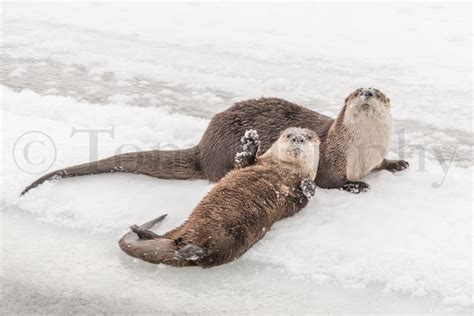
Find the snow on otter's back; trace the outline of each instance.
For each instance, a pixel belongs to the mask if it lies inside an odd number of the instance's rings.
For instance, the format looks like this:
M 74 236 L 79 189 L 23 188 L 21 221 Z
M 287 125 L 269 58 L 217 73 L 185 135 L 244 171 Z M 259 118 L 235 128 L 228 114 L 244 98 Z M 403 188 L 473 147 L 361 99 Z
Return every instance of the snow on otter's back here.
M 307 208 L 291 218 L 278 222 L 266 236 L 237 261 L 241 265 L 257 268 L 273 267 L 295 278 L 303 277 L 317 283 L 334 284 L 346 287 L 365 287 L 375 283 L 386 291 L 417 297 L 422 296 L 439 298 L 446 304 L 463 305 L 470 304 L 471 288 L 471 217 L 469 195 L 472 169 L 452 167 L 441 188 L 435 190 L 431 185 L 442 180 L 442 170 L 435 161 L 427 161 L 424 172 L 417 171 L 418 161 L 412 160 L 410 169 L 397 175 L 385 171 L 372 174 L 366 179 L 373 187 L 369 193 L 354 195 L 338 191 L 317 189 L 316 194 Z M 107 124 L 107 113 L 102 106 L 90 104 L 77 104 L 73 101 L 40 96 L 31 92 L 15 93 L 8 89 L 2 88 L 5 105 L 1 116 L 7 118 L 7 130 L 5 134 L 2 206 L 8 209 L 7 205 L 18 207 L 44 222 L 52 222 L 56 225 L 79 228 L 86 234 L 106 234 L 117 231 L 115 238 L 108 238 L 102 246 L 112 249 L 117 247 L 116 240 L 129 225 L 143 222 L 166 212 L 169 216 L 157 229 L 161 233 L 181 223 L 211 186 L 206 181 L 167 181 L 141 176 L 118 174 L 86 177 L 47 183 L 19 198 L 19 191 L 37 177 L 20 172 L 8 153 L 17 137 L 25 127 L 34 129 L 47 127 L 48 132 L 57 144 L 59 161 L 54 168 L 81 162 L 88 157 L 83 153 L 88 144 L 88 138 L 69 138 L 70 124 L 81 125 L 94 115 L 97 124 Z M 125 143 L 147 137 L 148 131 L 141 129 L 143 123 L 139 118 L 151 115 L 148 109 L 118 107 L 114 108 L 116 120 L 128 122 L 117 134 L 115 140 L 101 139 L 100 157 L 112 154 L 117 139 Z M 177 143 L 190 143 L 198 141 L 196 137 L 178 136 L 183 127 L 190 122 L 187 117 L 160 112 L 152 119 L 175 122 L 166 126 L 166 131 L 155 130 L 158 140 L 165 141 L 160 135 L 165 133 L 167 140 L 174 138 Z M 203 131 L 206 121 L 197 121 L 193 127 L 197 134 Z M 32 112 L 41 113 L 41 118 L 29 117 Z M 87 265 L 101 258 L 88 258 Z M 63 117 L 69 117 L 72 123 L 66 122 Z M 34 261 L 43 261 L 41 254 Z

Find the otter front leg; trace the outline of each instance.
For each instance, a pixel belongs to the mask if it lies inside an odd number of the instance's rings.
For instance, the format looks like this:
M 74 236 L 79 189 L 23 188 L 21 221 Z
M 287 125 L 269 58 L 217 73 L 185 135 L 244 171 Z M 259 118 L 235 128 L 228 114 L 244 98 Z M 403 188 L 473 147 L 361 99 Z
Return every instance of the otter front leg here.
M 234 167 L 241 168 L 248 166 L 256 162 L 257 155 L 260 149 L 260 142 L 258 134 L 256 130 L 251 129 L 246 131 L 244 135 L 241 139 L 241 149 L 236 155 L 234 161 Z
M 363 192 L 367 192 L 370 190 L 370 186 L 368 183 L 360 181 L 347 181 L 342 185 L 340 189 L 344 190 L 351 193 L 357 194 Z
M 384 159 L 380 165 L 375 169 L 378 170 L 387 170 L 393 172 L 401 171 L 408 168 L 409 167 L 409 163 L 407 161 L 403 160 L 390 160 Z

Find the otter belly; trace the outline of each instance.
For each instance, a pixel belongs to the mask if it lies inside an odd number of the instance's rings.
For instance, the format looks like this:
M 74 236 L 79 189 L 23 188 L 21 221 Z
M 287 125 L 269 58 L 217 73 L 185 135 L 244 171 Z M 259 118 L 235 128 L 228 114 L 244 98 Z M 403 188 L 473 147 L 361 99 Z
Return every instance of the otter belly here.
M 352 128 L 352 139 L 348 147 L 346 167 L 346 178 L 350 181 L 356 181 L 361 179 L 381 164 L 387 153 L 391 140 L 391 124 L 390 120 L 376 121 L 372 120 L 368 120 L 362 124 L 358 124 L 357 128 Z

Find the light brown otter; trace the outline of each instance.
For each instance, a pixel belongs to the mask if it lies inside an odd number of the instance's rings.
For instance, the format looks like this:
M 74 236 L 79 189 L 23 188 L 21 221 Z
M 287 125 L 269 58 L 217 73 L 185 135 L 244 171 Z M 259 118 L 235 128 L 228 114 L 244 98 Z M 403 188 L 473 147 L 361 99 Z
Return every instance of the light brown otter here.
M 197 206 L 184 224 L 160 236 L 148 230 L 156 223 L 162 220 L 164 216 L 140 226 L 132 226 L 130 231 L 119 242 L 121 249 L 129 255 L 153 263 L 162 263 L 174 266 L 192 266 L 211 267 L 229 262 L 239 257 L 266 234 L 276 221 L 294 214 L 303 208 L 314 193 L 315 185 L 312 180 L 316 175 L 319 157 L 319 139 L 315 131 L 299 128 L 289 128 L 283 132 L 278 141 L 273 144 L 271 148 L 254 162 L 258 146 L 258 140 L 255 133 L 247 133 L 243 139 L 244 152 L 235 155 L 238 166 L 251 165 L 244 168 L 237 168 L 230 172 L 219 181 Z
M 390 141 L 391 129 L 390 100 L 377 89 L 370 88 L 357 90 L 350 94 L 336 120 L 308 109 L 278 98 L 264 98 L 240 102 L 213 117 L 200 142 L 197 146 L 187 149 L 172 151 L 149 151 L 134 153 L 128 153 L 93 162 L 54 171 L 38 179 L 25 189 L 22 194 L 47 180 L 110 172 L 124 172 L 140 174 L 167 179 L 207 179 L 216 182 L 234 167 L 233 158 L 239 147 L 239 138 L 247 129 L 255 129 L 264 135 L 261 141 L 262 150 L 267 150 L 284 129 L 294 126 L 298 126 L 316 131 L 321 141 L 321 161 L 316 182 L 318 186 L 325 188 L 340 188 L 357 193 L 368 189 L 368 184 L 358 181 L 374 169 L 386 169 L 393 172 L 402 170 L 408 167 L 408 162 L 401 160 L 384 160 Z

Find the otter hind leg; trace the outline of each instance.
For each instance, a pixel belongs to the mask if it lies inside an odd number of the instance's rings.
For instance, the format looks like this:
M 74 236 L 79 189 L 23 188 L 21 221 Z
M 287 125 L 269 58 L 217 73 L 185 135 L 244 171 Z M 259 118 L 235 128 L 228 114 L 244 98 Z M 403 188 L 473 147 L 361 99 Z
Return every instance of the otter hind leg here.
M 207 252 L 201 247 L 190 244 L 189 244 L 175 252 L 175 258 L 178 259 L 189 261 L 196 261 L 203 258 Z
M 130 228 L 130 230 L 137 234 L 140 239 L 147 240 L 151 239 L 160 238 L 160 236 L 152 231 L 148 229 L 143 228 L 136 225 L 132 225 Z
M 363 192 L 367 192 L 370 190 L 370 186 L 368 183 L 360 181 L 348 181 L 342 185 L 341 189 L 351 193 L 357 194 Z
M 158 235 L 150 230 L 153 226 L 159 222 L 160 222 L 168 215 L 166 214 L 160 216 L 159 217 L 139 226 L 137 225 L 132 225 L 130 228 L 131 231 L 137 234 L 140 239 L 144 239 L 145 240 L 159 238 L 162 236 Z

